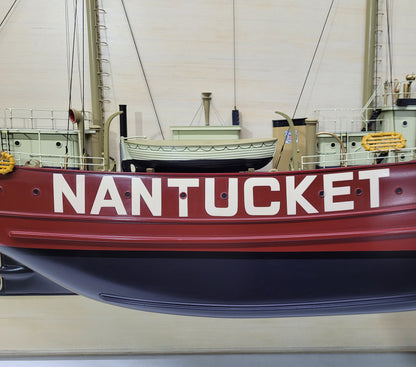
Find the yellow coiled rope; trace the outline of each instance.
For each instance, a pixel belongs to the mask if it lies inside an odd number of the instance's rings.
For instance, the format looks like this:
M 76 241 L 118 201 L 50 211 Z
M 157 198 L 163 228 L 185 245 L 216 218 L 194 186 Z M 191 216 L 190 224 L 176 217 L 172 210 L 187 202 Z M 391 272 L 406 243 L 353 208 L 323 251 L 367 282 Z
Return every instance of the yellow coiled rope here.
M 363 137 L 362 142 L 363 147 L 368 151 L 378 152 L 382 151 L 395 150 L 400 150 L 406 146 L 406 140 L 401 133 L 396 132 L 386 132 L 370 133 Z
M 4 151 L 0 153 L 0 174 L 6 174 L 12 172 L 15 165 L 15 161 L 13 156 L 10 154 Z

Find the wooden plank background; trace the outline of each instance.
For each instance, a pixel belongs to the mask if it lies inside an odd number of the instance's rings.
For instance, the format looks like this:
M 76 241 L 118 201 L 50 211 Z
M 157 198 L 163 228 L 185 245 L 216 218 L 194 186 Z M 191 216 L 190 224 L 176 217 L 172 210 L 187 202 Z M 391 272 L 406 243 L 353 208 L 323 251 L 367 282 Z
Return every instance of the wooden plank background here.
M 178 316 L 144 312 L 120 308 L 78 296 L 27 296 L 23 297 L 0 297 L 0 328 L 2 335 L 0 346 L 0 357 L 9 356 L 75 355 L 140 354 L 234 353 L 331 352 L 393 352 L 416 351 L 416 312 L 320 317 L 250 319 L 225 319 Z

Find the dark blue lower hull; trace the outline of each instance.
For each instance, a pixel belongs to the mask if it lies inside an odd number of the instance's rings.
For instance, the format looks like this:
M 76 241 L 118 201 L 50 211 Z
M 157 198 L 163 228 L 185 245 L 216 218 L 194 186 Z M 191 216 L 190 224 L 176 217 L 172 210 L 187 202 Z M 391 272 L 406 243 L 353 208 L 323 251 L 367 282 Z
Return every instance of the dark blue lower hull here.
M 64 295 L 73 294 L 73 293 L 50 280 L 26 267 L 10 258 L 0 254 L 1 263 L 0 270 L 0 295 L 14 296 L 17 295 Z
M 380 253 L 305 253 L 301 254 L 251 253 L 212 253 L 81 251 L 33 250 L 10 248 L 1 248 L 3 252 L 74 292 L 120 306 L 149 311 L 187 315 L 225 317 L 269 317 L 323 315 L 399 311 L 416 309 L 416 252 Z

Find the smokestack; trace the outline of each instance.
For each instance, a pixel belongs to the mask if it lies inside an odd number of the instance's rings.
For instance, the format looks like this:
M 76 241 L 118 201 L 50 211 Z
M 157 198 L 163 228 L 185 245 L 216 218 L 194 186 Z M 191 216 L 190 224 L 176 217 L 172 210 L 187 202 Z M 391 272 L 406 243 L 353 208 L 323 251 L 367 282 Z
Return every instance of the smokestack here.
M 204 92 L 203 94 L 202 92 L 202 97 L 204 109 L 205 117 L 205 126 L 209 126 L 210 105 L 211 97 L 211 92 Z

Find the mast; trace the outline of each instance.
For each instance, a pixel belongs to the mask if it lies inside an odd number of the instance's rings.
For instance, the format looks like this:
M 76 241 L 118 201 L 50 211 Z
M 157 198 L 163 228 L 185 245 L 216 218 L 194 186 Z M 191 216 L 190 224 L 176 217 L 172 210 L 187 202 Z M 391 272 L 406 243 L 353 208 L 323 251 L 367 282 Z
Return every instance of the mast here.
M 101 53 L 101 48 L 99 32 L 98 0 L 86 0 L 87 25 L 88 31 L 89 58 L 90 70 L 91 97 L 92 111 L 92 126 L 89 127 L 97 132 L 91 137 L 92 150 L 91 152 L 93 157 L 102 157 L 103 153 L 103 143 L 104 125 L 103 96 L 102 84 L 103 84 L 100 59 Z
M 375 39 L 376 35 L 377 15 L 377 0 L 367 0 L 366 25 L 365 51 L 364 68 L 363 96 L 363 106 L 366 106 L 374 91 L 374 80 L 375 58 Z M 373 106 L 372 102 L 369 106 Z

